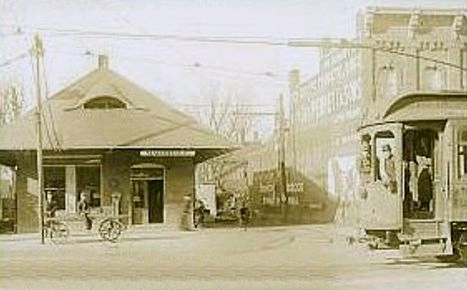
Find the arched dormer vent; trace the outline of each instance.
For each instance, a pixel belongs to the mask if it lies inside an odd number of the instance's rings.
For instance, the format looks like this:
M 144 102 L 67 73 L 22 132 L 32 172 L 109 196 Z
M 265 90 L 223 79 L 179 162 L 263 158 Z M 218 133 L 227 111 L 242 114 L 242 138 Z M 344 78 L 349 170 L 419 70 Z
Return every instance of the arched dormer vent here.
M 121 100 L 117 98 L 110 96 L 100 96 L 91 99 L 87 101 L 83 104 L 83 108 L 86 109 L 125 109 L 127 108 L 127 104 Z

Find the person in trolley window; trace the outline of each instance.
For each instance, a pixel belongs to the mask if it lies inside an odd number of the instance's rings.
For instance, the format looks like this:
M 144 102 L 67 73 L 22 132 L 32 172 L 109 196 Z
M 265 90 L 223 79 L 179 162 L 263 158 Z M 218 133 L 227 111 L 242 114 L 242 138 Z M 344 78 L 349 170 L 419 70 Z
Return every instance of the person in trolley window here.
M 365 199 L 367 198 L 367 193 L 365 185 L 371 181 L 371 172 L 372 166 L 371 168 L 372 163 L 371 158 L 371 146 L 369 140 L 362 140 L 361 144 L 361 151 L 357 159 L 357 166 L 359 174 L 359 185 L 358 189 L 360 198 Z
M 388 188 L 390 192 L 395 193 L 397 190 L 397 186 L 396 175 L 394 155 L 392 153 L 391 148 L 389 144 L 384 144 L 382 148 L 383 157 L 383 161 L 377 160 L 377 170 L 378 176 L 377 174 L 378 179 L 382 181 L 384 185 Z

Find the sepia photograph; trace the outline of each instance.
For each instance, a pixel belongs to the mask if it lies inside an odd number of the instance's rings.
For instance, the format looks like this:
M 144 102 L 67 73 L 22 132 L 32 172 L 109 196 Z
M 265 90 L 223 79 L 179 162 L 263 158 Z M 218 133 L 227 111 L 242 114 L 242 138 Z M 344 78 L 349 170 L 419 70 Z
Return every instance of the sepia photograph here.
M 467 290 L 467 3 L 463 0 L 19 0 L 0 0 L 0 290 L 173 290 L 184 289 L 423 290 Z

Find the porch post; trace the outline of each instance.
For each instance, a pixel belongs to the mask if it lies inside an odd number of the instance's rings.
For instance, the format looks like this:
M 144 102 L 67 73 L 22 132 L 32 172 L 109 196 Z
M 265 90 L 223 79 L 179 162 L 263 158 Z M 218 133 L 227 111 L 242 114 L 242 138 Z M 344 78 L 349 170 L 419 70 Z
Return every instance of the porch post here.
M 76 167 L 73 165 L 67 165 L 65 169 L 65 174 L 66 178 L 65 179 L 66 184 L 65 185 L 65 209 L 67 213 L 75 213 L 76 211 L 76 199 L 77 195 L 76 190 Z

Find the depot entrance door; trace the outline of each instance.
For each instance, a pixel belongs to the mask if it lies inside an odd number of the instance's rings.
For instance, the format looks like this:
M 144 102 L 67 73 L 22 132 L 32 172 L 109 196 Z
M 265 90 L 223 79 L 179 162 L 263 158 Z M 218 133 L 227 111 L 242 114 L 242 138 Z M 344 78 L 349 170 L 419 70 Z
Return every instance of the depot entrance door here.
M 131 179 L 132 185 L 133 205 L 132 218 L 133 224 L 160 223 L 164 222 L 164 170 L 160 167 L 150 167 L 146 166 L 144 167 L 132 167 L 132 172 Z

